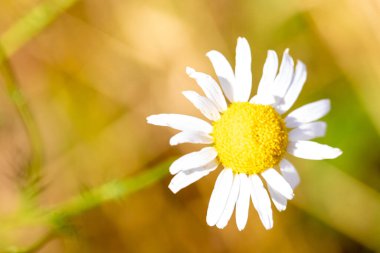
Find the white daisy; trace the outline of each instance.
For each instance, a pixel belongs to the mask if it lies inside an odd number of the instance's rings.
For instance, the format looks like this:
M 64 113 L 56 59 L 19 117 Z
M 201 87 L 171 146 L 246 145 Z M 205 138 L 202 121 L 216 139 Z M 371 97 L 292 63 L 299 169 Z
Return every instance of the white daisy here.
M 213 171 L 221 164 L 223 168 L 218 177 L 211 196 L 207 212 L 207 225 L 222 228 L 226 227 L 236 205 L 236 221 L 238 229 L 243 230 L 247 222 L 250 198 L 266 230 L 273 227 L 271 200 L 279 211 L 285 210 L 287 201 L 293 198 L 293 190 L 300 181 L 296 168 L 285 158 L 289 154 L 301 158 L 314 160 L 331 159 L 341 156 L 342 150 L 309 140 L 325 135 L 326 123 L 318 120 L 330 111 L 330 100 L 324 99 L 305 105 L 287 114 L 299 95 L 306 80 L 306 67 L 300 60 L 295 66 L 288 49 L 284 52 L 281 64 L 278 71 L 278 57 L 274 51 L 269 50 L 256 96 L 250 99 L 252 78 L 251 71 L 251 54 L 249 44 L 245 38 L 238 38 L 236 50 L 235 72 L 224 56 L 215 50 L 206 53 L 211 61 L 219 80 L 221 89 L 213 78 L 206 74 L 198 72 L 191 68 L 187 68 L 186 73 L 194 79 L 204 92 L 204 97 L 193 91 L 183 91 L 184 96 L 210 120 L 212 124 L 195 117 L 177 114 L 160 114 L 147 117 L 148 123 L 161 126 L 166 126 L 182 131 L 170 138 L 170 144 L 195 143 L 212 145 L 198 151 L 187 154 L 174 161 L 170 167 L 171 174 L 175 175 L 168 188 L 175 193 Z M 230 101 L 229 105 L 224 97 Z

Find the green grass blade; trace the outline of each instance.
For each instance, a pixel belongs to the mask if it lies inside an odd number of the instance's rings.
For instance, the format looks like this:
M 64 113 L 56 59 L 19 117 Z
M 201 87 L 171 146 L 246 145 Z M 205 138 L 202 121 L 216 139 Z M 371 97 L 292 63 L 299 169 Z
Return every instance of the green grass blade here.
M 0 36 L 0 41 L 6 56 L 9 56 L 13 54 L 30 40 L 37 35 L 63 13 L 72 6 L 80 0 L 47 0 L 38 5 L 18 21 Z M 4 56 L 0 56 L 0 61 L 4 60 Z

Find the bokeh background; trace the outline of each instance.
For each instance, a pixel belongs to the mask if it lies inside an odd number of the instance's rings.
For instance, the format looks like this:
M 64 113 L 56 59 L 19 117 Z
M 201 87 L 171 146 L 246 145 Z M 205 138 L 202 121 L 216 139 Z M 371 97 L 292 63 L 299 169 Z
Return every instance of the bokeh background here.
M 290 48 L 292 56 L 305 62 L 308 68 L 308 80 L 295 107 L 322 98 L 331 98 L 332 110 L 325 119 L 328 123 L 328 136 L 318 141 L 342 148 L 344 154 L 336 160 L 316 162 L 292 159 L 301 174 L 301 183 L 285 212 L 274 211 L 275 227 L 266 232 L 251 204 L 248 224 L 244 232 L 238 232 L 233 217 L 224 231 L 208 227 L 204 219 L 217 172 L 174 195 L 168 190 L 169 176 L 155 184 L 118 201 L 107 203 L 72 219 L 70 227 L 50 240 L 39 252 L 293 252 L 380 252 L 380 0 L 357 1 L 351 0 L 227 1 L 119 0 L 66 0 L 69 4 L 43 29 L 15 48 L 9 58 L 22 90 L 34 115 L 43 140 L 44 160 L 42 179 L 43 189 L 38 196 L 39 205 L 48 207 L 65 201 L 85 190 L 109 181 L 132 176 L 172 156 L 178 156 L 200 147 L 193 145 L 170 147 L 167 141 L 176 131 L 147 125 L 145 119 L 147 115 L 166 112 L 200 115 L 180 93 L 184 90 L 199 90 L 196 84 L 185 73 L 186 66 L 214 75 L 213 68 L 204 54 L 213 48 L 223 53 L 233 62 L 237 36 L 245 36 L 251 44 L 253 61 L 253 91 L 258 86 L 267 49 L 275 49 L 280 55 L 285 48 Z M 6 91 L 4 83 L 0 78 L 0 221 L 8 224 L 20 206 L 20 181 L 31 151 L 24 127 Z M 0 33 L 3 39 L 19 20 L 46 1 L 28 0 L 1 0 L 0 5 Z M 43 234 L 47 228 L 37 223 L 27 227 L 0 228 L 0 245 L 29 245 Z M 25 24 L 34 27 L 34 21 Z

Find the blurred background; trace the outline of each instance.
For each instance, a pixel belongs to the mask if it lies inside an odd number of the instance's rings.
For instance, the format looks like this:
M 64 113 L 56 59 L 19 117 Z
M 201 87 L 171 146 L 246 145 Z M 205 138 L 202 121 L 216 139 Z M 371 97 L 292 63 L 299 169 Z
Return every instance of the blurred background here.
M 178 156 L 200 147 L 186 144 L 179 147 L 169 147 L 168 140 L 176 131 L 147 125 L 145 119 L 147 115 L 168 112 L 201 115 L 180 93 L 184 90 L 200 90 L 185 72 L 186 65 L 215 76 L 212 67 L 205 55 L 212 48 L 222 52 L 233 63 L 237 36 L 246 36 L 252 48 L 253 92 L 257 86 L 268 49 L 274 49 L 281 55 L 285 48 L 289 48 L 292 56 L 305 62 L 308 68 L 308 80 L 295 107 L 323 98 L 331 98 L 332 110 L 325 119 L 328 123 L 327 137 L 317 141 L 342 148 L 344 155 L 333 161 L 307 161 L 292 159 L 301 176 L 301 183 L 284 213 L 274 212 L 275 228 L 266 232 L 251 204 L 248 224 L 243 232 L 238 232 L 233 217 L 225 230 L 208 227 L 205 220 L 207 207 L 217 172 L 174 195 L 167 188 L 171 176 L 116 202 L 107 203 L 72 219 L 70 227 L 45 244 L 39 252 L 272 252 L 380 252 L 380 0 L 357 1 L 351 0 L 227 1 L 119 0 L 66 0 L 67 4 L 46 27 L 17 46 L 8 41 L 11 65 L 41 132 L 44 154 L 41 183 L 44 187 L 38 196 L 39 205 L 48 207 L 65 201 L 85 190 L 109 181 L 134 175 L 171 156 Z M 4 80 L 0 79 L 0 222 L 8 224 L 21 205 L 20 182 L 31 152 L 24 127 L 16 110 L 6 92 Z M 61 4 L 66 1 L 2 0 L 0 4 L 0 30 L 4 44 L 19 20 L 46 2 Z M 12 230 L 6 226 L 0 227 L 0 245 L 30 245 L 45 233 L 47 227 L 37 223 Z M 37 17 L 22 25 L 33 26 L 40 21 Z

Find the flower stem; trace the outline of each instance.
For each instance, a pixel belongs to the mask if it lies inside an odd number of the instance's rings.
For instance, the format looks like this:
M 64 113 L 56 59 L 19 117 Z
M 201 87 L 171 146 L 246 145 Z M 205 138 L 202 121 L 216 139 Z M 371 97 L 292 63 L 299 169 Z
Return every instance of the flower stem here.
M 35 36 L 37 35 L 45 28 L 50 24 L 58 17 L 68 9 L 80 0 L 45 0 L 39 4 L 30 11 L 23 17 L 18 20 L 11 28 L 6 31 L 0 36 L 0 40 L 3 47 L 4 53 L 3 55 L 0 55 L 0 62 L 7 58 L 4 56 L 9 56 L 16 52 L 20 48 L 24 45 Z
M 24 249 L 21 249 L 12 247 L 5 250 L 6 253 L 33 253 L 38 251 L 39 250 L 50 241 L 54 238 L 54 233 L 50 231 L 49 232 L 45 234 L 45 235 L 35 242 L 30 246 Z
M 139 175 L 129 179 L 112 181 L 83 193 L 60 205 L 54 208 L 50 214 L 50 220 L 65 219 L 75 216 L 109 201 L 116 200 L 127 196 L 132 193 L 144 188 L 159 180 L 168 174 L 168 167 L 173 162 L 173 158 L 169 158 L 152 168 L 143 172 Z
M 63 13 L 80 0 L 45 0 L 39 4 L 21 18 L 0 36 L 0 71 L 3 76 L 10 99 L 14 103 L 26 129 L 29 138 L 32 151 L 32 159 L 27 172 L 27 181 L 23 188 L 27 198 L 31 195 L 34 195 L 40 189 L 30 186 L 36 186 L 41 174 L 40 172 L 41 168 L 43 155 L 40 135 L 33 116 L 28 106 L 25 98 L 20 90 L 15 76 L 9 63 L 8 58 L 30 40 L 37 35 Z
M 108 182 L 98 187 L 94 188 L 82 193 L 63 203 L 53 208 L 42 210 L 40 214 L 47 223 L 52 225 L 49 232 L 39 239 L 29 247 L 25 248 L 21 248 L 11 247 L 5 250 L 6 253 L 32 253 L 38 251 L 62 231 L 63 228 L 69 219 L 84 213 L 109 201 L 117 200 L 126 197 L 130 194 L 149 186 L 158 181 L 168 174 L 168 167 L 173 162 L 174 158 L 169 158 L 150 169 L 145 171 L 134 177 L 125 179 Z
M 26 177 L 27 181 L 24 187 L 29 190 L 28 186 L 29 188 L 37 183 L 41 176 L 41 168 L 43 157 L 43 152 L 42 145 L 41 136 L 36 123 L 33 115 L 24 96 L 19 87 L 19 85 L 10 63 L 4 55 L 2 45 L 0 45 L 0 59 L 4 59 L 0 63 L 0 72 L 2 76 L 10 99 L 16 108 L 19 115 L 23 123 L 26 130 L 28 136 L 32 154 L 30 163 L 26 172 Z

